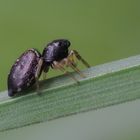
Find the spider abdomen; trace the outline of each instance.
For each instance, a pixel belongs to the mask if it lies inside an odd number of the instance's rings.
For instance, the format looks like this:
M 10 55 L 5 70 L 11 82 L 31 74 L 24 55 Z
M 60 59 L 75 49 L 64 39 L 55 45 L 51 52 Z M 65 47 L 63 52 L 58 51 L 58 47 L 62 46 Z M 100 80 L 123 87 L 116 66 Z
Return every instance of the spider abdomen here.
M 10 74 L 8 76 L 8 94 L 9 96 L 13 96 L 18 92 L 27 88 L 35 83 L 35 75 L 37 68 L 38 62 L 41 56 L 39 52 L 38 51 L 34 49 L 30 49 L 25 52 L 20 56 L 12 67 L 10 71 Z

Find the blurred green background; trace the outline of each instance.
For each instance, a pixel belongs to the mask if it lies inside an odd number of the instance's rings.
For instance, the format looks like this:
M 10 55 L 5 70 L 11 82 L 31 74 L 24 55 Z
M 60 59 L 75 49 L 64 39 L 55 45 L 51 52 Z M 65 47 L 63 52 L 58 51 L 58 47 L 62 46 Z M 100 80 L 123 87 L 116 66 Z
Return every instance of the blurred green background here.
M 42 51 L 45 44 L 48 42 L 58 38 L 65 38 L 69 39 L 72 43 L 71 48 L 78 50 L 83 57 L 93 66 L 99 64 L 118 59 L 138 54 L 140 53 L 140 1 L 136 0 L 88 0 L 84 1 L 78 0 L 15 0 L 0 0 L 0 66 L 1 72 L 0 77 L 1 81 L 0 86 L 0 90 L 3 90 L 7 88 L 7 75 L 11 67 L 11 66 L 21 53 L 30 48 L 36 48 Z M 51 72 L 47 75 L 52 76 L 56 74 L 55 72 Z

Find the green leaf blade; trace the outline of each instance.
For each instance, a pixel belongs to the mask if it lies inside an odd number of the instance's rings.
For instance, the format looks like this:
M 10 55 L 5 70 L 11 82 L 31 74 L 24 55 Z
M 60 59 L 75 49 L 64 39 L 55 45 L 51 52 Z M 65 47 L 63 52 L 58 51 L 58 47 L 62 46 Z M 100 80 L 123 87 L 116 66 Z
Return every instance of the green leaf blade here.
M 5 92 L 0 94 L 0 131 L 2 131 L 10 129 L 24 126 L 32 124 L 46 121 L 73 114 L 75 114 L 103 107 L 128 101 L 133 100 L 140 98 L 140 56 L 136 56 L 125 59 L 120 60 L 90 68 L 82 71 L 86 76 L 86 78 L 80 78 L 80 76 L 75 73 L 73 73 L 76 78 L 81 82 L 78 84 L 73 81 L 67 76 L 65 75 L 50 79 L 41 82 L 41 89 L 42 93 L 40 96 L 36 94 L 36 91 L 34 90 L 27 95 L 15 98 L 9 98 Z

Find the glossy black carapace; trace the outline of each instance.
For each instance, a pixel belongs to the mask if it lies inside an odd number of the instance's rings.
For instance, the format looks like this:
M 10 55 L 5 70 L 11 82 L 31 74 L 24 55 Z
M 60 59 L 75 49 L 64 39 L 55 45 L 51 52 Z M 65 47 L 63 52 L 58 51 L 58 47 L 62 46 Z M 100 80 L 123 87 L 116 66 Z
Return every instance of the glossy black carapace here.
M 67 74 L 69 74 L 69 71 L 66 70 L 65 66 L 68 67 L 68 66 L 72 68 L 73 70 L 77 72 L 83 77 L 85 77 L 84 76 L 77 67 L 76 64 L 75 58 L 76 58 L 82 62 L 86 67 L 90 67 L 88 63 L 81 57 L 77 51 L 73 50 L 69 50 L 70 44 L 72 43 L 66 39 L 57 39 L 59 40 L 55 40 L 47 44 L 47 45 L 44 49 L 42 54 L 41 54 L 35 49 L 30 49 L 25 52 L 17 59 L 15 63 L 12 67 L 8 76 L 8 95 L 12 97 L 13 96 L 17 95 L 19 92 L 27 89 L 36 83 L 37 89 L 39 92 L 39 83 L 38 81 L 40 76 L 42 72 L 47 73 L 50 67 L 54 69 L 58 69 Z M 77 79 L 71 75 L 70 75 L 73 80 L 77 81 Z

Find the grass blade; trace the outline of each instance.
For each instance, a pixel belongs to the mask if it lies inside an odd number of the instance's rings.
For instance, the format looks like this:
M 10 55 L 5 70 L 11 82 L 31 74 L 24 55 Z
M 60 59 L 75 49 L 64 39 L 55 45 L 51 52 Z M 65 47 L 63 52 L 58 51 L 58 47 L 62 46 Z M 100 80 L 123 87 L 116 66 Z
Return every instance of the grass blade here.
M 76 78 L 80 81 L 80 84 L 76 84 L 75 82 L 65 75 L 46 80 L 41 83 L 41 89 L 42 93 L 40 96 L 35 93 L 35 90 L 30 91 L 30 93 L 24 96 L 19 97 L 15 98 L 9 98 L 7 95 L 7 91 L 0 93 L 0 131 L 2 131 L 10 129 L 24 126 L 45 121 L 50 120 L 69 115 L 83 112 L 107 106 L 124 102 L 140 98 L 140 55 L 120 60 L 90 68 L 83 71 L 87 78 L 80 78 L 80 76 L 75 73 L 73 73 Z

